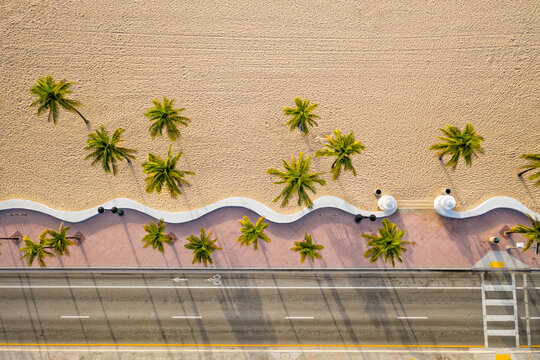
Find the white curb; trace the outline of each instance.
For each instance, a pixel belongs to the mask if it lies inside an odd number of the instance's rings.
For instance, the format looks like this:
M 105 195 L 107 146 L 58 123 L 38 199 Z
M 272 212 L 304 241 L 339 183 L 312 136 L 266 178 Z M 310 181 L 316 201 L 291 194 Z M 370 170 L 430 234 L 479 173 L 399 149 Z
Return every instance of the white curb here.
M 296 214 L 282 214 L 275 211 L 255 200 L 242 197 L 233 197 L 224 199 L 214 203 L 194 210 L 181 212 L 171 212 L 154 209 L 127 198 L 116 198 L 100 205 L 107 209 L 114 206 L 120 209 L 129 209 L 139 211 L 157 219 L 163 219 L 168 223 L 185 223 L 199 218 L 209 213 L 222 208 L 233 207 L 245 208 L 254 212 L 271 222 L 278 223 L 293 223 L 314 210 L 328 208 L 335 208 L 354 215 L 360 214 L 366 216 L 373 214 L 380 218 L 392 215 L 397 209 L 397 202 L 392 196 L 386 195 L 379 199 L 379 206 L 382 211 L 372 212 L 360 209 L 339 198 L 331 196 L 324 196 L 315 200 L 312 209 L 305 208 Z M 64 211 L 56 210 L 37 202 L 21 199 L 0 200 L 0 210 L 22 209 L 35 211 L 47 214 L 63 221 L 74 223 L 84 221 L 98 214 L 97 207 L 79 211 Z
M 482 215 L 492 210 L 501 208 L 514 210 L 524 214 L 528 214 L 534 218 L 540 219 L 540 214 L 534 212 L 516 199 L 510 197 L 502 196 L 494 197 L 484 202 L 475 208 L 467 211 L 459 212 L 453 210 L 456 205 L 456 199 L 450 195 L 439 195 L 434 201 L 434 208 L 439 215 L 451 218 L 462 219 Z

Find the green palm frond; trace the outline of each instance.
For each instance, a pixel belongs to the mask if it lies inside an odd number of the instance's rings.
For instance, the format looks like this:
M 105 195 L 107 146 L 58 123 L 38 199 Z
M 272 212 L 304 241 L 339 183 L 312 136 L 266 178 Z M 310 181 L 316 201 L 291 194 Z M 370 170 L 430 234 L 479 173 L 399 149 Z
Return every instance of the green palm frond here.
M 364 238 L 368 239 L 367 246 L 370 247 L 364 254 L 365 258 L 370 258 L 370 262 L 373 263 L 383 256 L 385 263 L 389 260 L 391 261 L 393 267 L 395 267 L 395 260 L 402 262 L 401 256 L 401 252 L 407 250 L 403 245 L 410 243 L 406 241 L 401 240 L 405 234 L 405 230 L 399 230 L 396 224 L 392 223 L 387 219 L 383 219 L 382 223 L 383 227 L 378 229 L 379 235 L 365 234 L 361 234 Z
M 48 111 L 48 121 L 52 121 L 56 125 L 58 117 L 60 107 L 66 110 L 77 114 L 88 124 L 88 120 L 75 108 L 82 105 L 77 101 L 65 97 L 73 92 L 70 88 L 74 83 L 63 80 L 59 82 L 55 82 L 52 76 L 48 75 L 37 80 L 37 83 L 30 89 L 30 93 L 38 97 L 30 106 L 31 107 L 38 106 L 37 113 L 38 116 L 45 111 Z
M 525 173 L 531 171 L 536 171 L 531 175 L 529 175 L 527 179 L 532 181 L 536 180 L 535 185 L 540 187 L 540 154 L 536 154 L 530 153 L 532 154 L 524 154 L 519 157 L 523 158 L 529 162 L 520 168 L 524 170 L 517 175 L 521 177 Z
M 172 198 L 175 198 L 182 193 L 179 186 L 191 184 L 185 179 L 185 175 L 194 175 L 196 174 L 190 171 L 179 170 L 175 168 L 182 152 L 179 152 L 176 156 L 172 157 L 172 146 L 169 148 L 167 157 L 164 161 L 162 158 L 150 153 L 148 155 L 148 161 L 142 164 L 143 170 L 148 176 L 146 179 L 146 192 L 151 193 L 155 191 L 160 194 L 164 184 Z
M 160 219 L 156 225 L 152 220 L 148 225 L 143 225 L 144 230 L 148 233 L 142 238 L 142 242 L 144 242 L 143 249 L 150 245 L 155 249 L 163 253 L 164 251 L 164 243 L 171 245 L 172 243 L 172 237 L 164 234 L 165 228 L 165 224 L 163 219 Z
M 317 104 L 310 105 L 310 100 L 306 100 L 302 101 L 298 96 L 294 100 L 297 108 L 284 108 L 283 111 L 285 115 L 293 116 L 289 120 L 285 125 L 289 125 L 292 132 L 295 128 L 299 128 L 305 135 L 309 135 L 309 126 L 317 125 L 316 119 L 320 117 L 310 112 L 315 111 Z
M 266 242 L 270 242 L 270 240 L 264 231 L 269 225 L 263 222 L 265 217 L 260 217 L 255 224 L 251 223 L 250 219 L 245 215 L 242 220 L 238 220 L 242 226 L 241 230 L 242 234 L 237 240 L 241 245 L 250 246 L 252 243 L 256 251 L 258 248 L 258 238 Z
M 365 147 L 360 141 L 355 141 L 355 137 L 353 132 L 345 136 L 341 134 L 339 130 L 335 129 L 334 132 L 334 138 L 327 135 L 325 135 L 329 143 L 323 145 L 327 148 L 316 151 L 315 156 L 318 157 L 336 157 L 331 169 L 331 173 L 333 174 L 333 180 L 336 180 L 340 175 L 343 166 L 344 171 L 351 171 L 355 177 L 357 174 L 352 164 L 351 156 L 357 154 L 361 154 Z
M 68 245 L 69 246 L 77 244 L 72 241 L 67 236 L 67 231 L 71 228 L 70 226 L 64 227 L 62 222 L 58 231 L 58 232 L 54 230 L 50 229 L 44 230 L 43 236 L 48 235 L 50 236 L 50 238 L 46 238 L 44 244 L 51 248 L 55 250 L 58 255 L 62 255 L 66 254 L 69 255 Z
M 540 243 L 540 219 L 534 219 L 531 215 L 527 214 L 527 215 L 531 222 L 531 227 L 519 224 L 516 226 L 511 228 L 507 231 L 505 231 L 505 234 L 516 233 L 522 234 L 526 238 L 528 239 L 526 246 L 524 247 L 524 251 L 528 250 L 536 241 L 538 247 Z
M 24 255 L 19 259 L 25 258 L 28 265 L 31 266 L 33 262 L 36 257 L 38 262 L 41 267 L 46 267 L 44 260 L 45 256 L 53 256 L 55 255 L 46 250 L 45 237 L 46 233 L 45 232 L 40 235 L 40 239 L 39 243 L 35 243 L 27 236 L 24 237 L 25 247 L 21 247 L 20 250 Z
M 109 136 L 103 125 L 100 128 L 89 134 L 87 142 L 89 144 L 84 149 L 92 152 L 84 159 L 93 159 L 92 165 L 101 162 L 103 168 L 106 173 L 113 173 L 115 176 L 117 172 L 117 162 L 125 159 L 128 163 L 136 157 L 132 155 L 138 151 L 118 146 L 120 142 L 125 141 L 120 137 L 125 130 L 121 128 L 117 128 L 110 139 Z
M 162 104 L 159 100 L 155 99 L 153 101 L 154 106 L 148 109 L 144 115 L 150 119 L 148 120 L 153 122 L 149 129 L 150 134 L 154 138 L 159 135 L 162 136 L 164 128 L 165 129 L 170 140 L 174 141 L 181 136 L 177 126 L 178 125 L 188 126 L 190 119 L 179 115 L 179 112 L 186 110 L 183 108 L 177 109 L 173 108 L 174 99 L 169 100 L 164 95 Z
M 315 258 L 320 259 L 322 258 L 318 251 L 325 249 L 323 245 L 314 244 L 311 235 L 308 235 L 306 231 L 305 234 L 304 241 L 294 242 L 294 247 L 290 248 L 290 250 L 296 251 L 300 253 L 300 261 L 302 264 L 307 256 L 313 263 Z
M 214 250 L 221 250 L 222 248 L 215 245 L 214 243 L 218 241 L 218 239 L 210 240 L 211 230 L 206 235 L 204 226 L 201 230 L 200 237 L 193 235 L 185 238 L 190 242 L 187 244 L 185 244 L 185 248 L 188 249 L 193 250 L 194 256 L 192 264 L 199 263 L 203 263 L 207 267 L 208 263 L 213 264 L 213 260 L 211 256 Z
M 446 128 L 442 128 L 438 129 L 445 135 L 437 138 L 443 141 L 433 145 L 428 149 L 437 151 L 440 158 L 446 155 L 451 156 L 450 160 L 445 164 L 448 167 L 452 167 L 452 171 L 456 169 L 459 159 L 462 158 L 467 166 L 472 166 L 472 158 L 484 153 L 484 151 L 481 144 L 484 140 L 483 136 L 477 135 L 473 127 L 470 123 L 467 123 L 463 131 L 456 127 L 446 124 Z
M 280 205 L 282 207 L 286 206 L 294 194 L 298 194 L 298 206 L 305 204 L 310 210 L 313 206 L 313 202 L 308 196 L 307 191 L 311 191 L 314 195 L 316 192 L 315 187 L 315 183 L 324 186 L 326 183 L 324 179 L 319 178 L 320 173 L 309 173 L 309 171 L 311 156 L 309 156 L 304 160 L 301 152 L 298 161 L 295 160 L 291 154 L 291 162 L 289 163 L 284 159 L 282 159 L 283 166 L 285 170 L 284 172 L 274 168 L 267 169 L 266 173 L 277 176 L 282 179 L 273 183 L 276 184 L 287 184 L 283 190 L 273 201 L 276 202 L 282 197 L 283 198 Z

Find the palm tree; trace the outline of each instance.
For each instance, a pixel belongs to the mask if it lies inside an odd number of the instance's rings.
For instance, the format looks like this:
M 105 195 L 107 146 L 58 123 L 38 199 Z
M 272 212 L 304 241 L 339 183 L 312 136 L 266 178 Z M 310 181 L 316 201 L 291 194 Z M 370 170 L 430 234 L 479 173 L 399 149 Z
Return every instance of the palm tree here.
M 42 234 L 44 238 L 47 235 L 51 236 L 51 238 L 45 238 L 44 244 L 53 249 L 60 255 L 69 254 L 68 246 L 76 244 L 70 239 L 80 239 L 77 237 L 67 237 L 67 231 L 71 228 L 70 226 L 64 227 L 62 222 L 58 231 L 50 229 L 45 230 Z
M 355 141 L 355 137 L 352 131 L 349 135 L 343 136 L 342 135 L 339 130 L 334 130 L 334 138 L 327 135 L 325 135 L 329 143 L 323 145 L 328 148 L 316 151 L 315 157 L 332 156 L 338 157 L 337 158 L 332 165 L 331 172 L 333 175 L 333 180 L 336 180 L 340 174 L 342 166 L 344 167 L 344 171 L 352 171 L 353 175 L 357 176 L 356 170 L 354 168 L 350 156 L 356 154 L 361 154 L 365 147 L 360 141 Z
M 528 239 L 527 243 L 523 250 L 525 251 L 529 249 L 533 244 L 536 240 L 537 245 L 535 246 L 539 246 L 540 240 L 540 219 L 534 219 L 531 215 L 527 214 L 531 222 L 531 227 L 526 226 L 519 224 L 516 226 L 511 228 L 507 231 L 505 231 L 505 235 L 512 233 L 518 233 L 523 234 L 524 237 Z
M 267 174 L 276 175 L 282 179 L 273 183 L 276 184 L 286 184 L 284 190 L 272 201 L 277 202 L 282 196 L 283 198 L 280 205 L 282 207 L 286 206 L 294 194 L 298 192 L 298 206 L 305 204 L 310 210 L 313 206 L 313 203 L 307 193 L 307 189 L 315 195 L 316 191 L 314 185 L 317 183 L 324 186 L 326 184 L 325 180 L 319 178 L 320 173 L 309 173 L 309 169 L 311 157 L 310 155 L 304 161 L 303 157 L 303 153 L 300 153 L 298 163 L 291 154 L 291 160 L 290 165 L 285 159 L 281 159 L 286 172 L 283 172 L 274 168 L 267 169 Z
M 180 185 L 191 185 L 188 181 L 183 178 L 187 175 L 195 175 L 194 172 L 174 169 L 182 153 L 181 151 L 175 156 L 171 158 L 172 145 L 169 149 L 166 160 L 163 160 L 162 158 L 150 153 L 148 155 L 148 161 L 143 163 L 142 165 L 144 173 L 149 175 L 146 179 L 146 192 L 151 193 L 155 191 L 160 193 L 164 184 L 167 188 L 171 196 L 175 198 L 182 193 L 180 189 Z
M 66 98 L 66 95 L 71 94 L 73 91 L 69 88 L 75 83 L 62 80 L 59 82 L 55 82 L 52 76 L 48 75 L 37 80 L 37 83 L 30 89 L 30 93 L 38 97 L 30 106 L 31 107 L 39 105 L 37 112 L 38 117 L 43 111 L 49 111 L 48 116 L 48 121 L 52 120 L 55 126 L 58 118 L 59 107 L 77 114 L 83 119 L 86 124 L 90 122 L 75 108 L 81 105 L 80 102 Z
M 145 243 L 142 248 L 145 248 L 150 245 L 155 249 L 163 253 L 164 252 L 164 248 L 163 244 L 166 243 L 170 245 L 172 244 L 172 237 L 164 234 L 165 227 L 164 220 L 160 219 L 156 225 L 152 220 L 148 225 L 143 225 L 144 230 L 148 233 L 141 239 Z
M 325 247 L 322 245 L 318 245 L 313 243 L 312 236 L 307 234 L 305 231 L 304 241 L 294 242 L 294 247 L 290 248 L 290 250 L 296 251 L 300 253 L 300 262 L 303 263 L 306 257 L 306 256 L 314 263 L 314 258 L 321 259 L 321 255 L 317 252 Z
M 175 109 L 173 107 L 174 99 L 169 100 L 164 95 L 162 104 L 158 99 L 153 99 L 154 107 L 148 109 L 144 115 L 149 118 L 149 120 L 154 122 L 149 129 L 150 134 L 154 138 L 158 135 L 162 136 L 164 127 L 166 129 L 169 139 L 173 141 L 180 137 L 180 133 L 176 125 L 180 125 L 187 126 L 190 119 L 186 117 L 182 117 L 178 113 L 185 110 L 185 108 Z
M 110 139 L 109 136 L 103 125 L 98 129 L 96 129 L 95 133 L 90 133 L 87 140 L 88 146 L 85 147 L 85 150 L 93 151 L 84 159 L 93 158 L 92 165 L 93 165 L 101 161 L 102 166 L 106 173 L 112 172 L 115 176 L 117 172 L 117 161 L 124 159 L 129 163 L 136 157 L 132 155 L 138 151 L 118 146 L 116 145 L 124 140 L 120 137 L 125 130 L 121 128 L 117 128 Z
M 292 132 L 295 128 L 299 128 L 305 135 L 309 134 L 308 126 L 318 125 L 315 119 L 320 117 L 310 112 L 316 109 L 317 104 L 309 105 L 310 100 L 306 100 L 302 101 L 299 97 L 295 97 L 296 108 L 284 108 L 283 110 L 285 115 L 289 115 L 293 117 L 284 125 L 290 125 L 290 129 Z
M 387 219 L 383 219 L 382 223 L 383 227 L 378 229 L 379 236 L 371 234 L 362 234 L 363 237 L 369 240 L 366 246 L 372 246 L 364 254 L 365 258 L 370 258 L 370 262 L 373 263 L 383 256 L 386 263 L 390 258 L 393 267 L 395 267 L 395 260 L 402 262 L 401 256 L 401 252 L 407 249 L 402 245 L 410 243 L 406 241 L 401 240 L 405 234 L 405 230 L 399 230 L 396 224 L 392 223 Z
M 532 175 L 528 176 L 528 180 L 534 180 L 538 179 L 535 184 L 536 186 L 540 186 L 540 154 L 525 154 L 520 157 L 524 159 L 530 162 L 520 168 L 525 169 L 519 173 L 518 174 L 519 178 L 520 177 L 525 173 L 529 171 L 536 170 L 538 171 Z
M 45 245 L 45 232 L 40 235 L 39 243 L 34 243 L 27 235 L 23 239 L 26 245 L 26 246 L 19 249 L 24 255 L 20 259 L 26 258 L 27 264 L 31 266 L 35 258 L 37 258 L 38 262 L 41 267 L 46 267 L 45 263 L 43 259 L 47 256 L 53 256 L 55 255 L 45 249 L 50 248 Z
M 213 264 L 213 260 L 211 256 L 214 250 L 221 250 L 222 248 L 214 245 L 214 243 L 218 241 L 218 239 L 210 240 L 211 230 L 206 235 L 204 226 L 201 230 L 200 237 L 196 237 L 195 235 L 191 235 L 185 238 L 190 242 L 187 244 L 185 244 L 185 248 L 188 249 L 193 250 L 194 256 L 192 264 L 196 263 L 203 263 L 207 267 L 208 263 Z
M 245 215 L 242 220 L 238 220 L 242 226 L 241 231 L 242 235 L 236 240 L 242 245 L 248 246 L 252 244 L 254 245 L 254 250 L 258 250 L 258 238 L 268 243 L 270 242 L 269 237 L 264 233 L 264 229 L 268 228 L 268 224 L 263 223 L 265 217 L 260 217 L 255 224 L 251 223 L 250 219 Z
M 428 150 L 438 150 L 439 160 L 445 155 L 451 155 L 450 160 L 445 165 L 455 171 L 459 158 L 463 158 L 467 166 L 472 166 L 472 158 L 484 153 L 484 151 L 480 144 L 485 140 L 482 136 L 476 134 L 473 126 L 469 123 L 467 123 L 463 132 L 459 128 L 446 124 L 446 128 L 442 128 L 438 129 L 447 137 L 437 137 L 444 142 L 432 145 Z

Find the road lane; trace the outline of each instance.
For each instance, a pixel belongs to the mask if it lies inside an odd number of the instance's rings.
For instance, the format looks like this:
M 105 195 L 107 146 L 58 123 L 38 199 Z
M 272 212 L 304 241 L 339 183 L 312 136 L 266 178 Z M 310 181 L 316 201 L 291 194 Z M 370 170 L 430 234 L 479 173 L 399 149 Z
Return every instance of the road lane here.
M 396 273 L 362 272 L 258 272 L 247 271 L 220 271 L 222 286 L 248 286 L 259 287 L 263 286 L 282 287 L 387 287 L 433 287 L 437 286 L 452 287 L 480 287 L 480 281 L 477 273 L 449 272 L 402 272 Z M 175 285 L 184 286 L 212 286 L 211 278 L 215 275 L 216 271 L 203 270 L 196 272 L 179 272 L 121 273 L 77 272 L 68 274 L 59 272 L 40 272 L 24 273 L 0 272 L 0 287 L 12 285 L 18 286 L 22 284 L 34 286 L 53 285 L 64 286 L 68 285 L 75 286 L 85 285 L 90 286 L 171 286 Z M 173 281 L 175 277 L 188 279 L 177 284 Z
M 419 296 L 415 291 L 403 290 L 392 292 L 377 290 L 354 291 L 350 290 L 244 290 L 184 289 L 176 290 L 154 289 L 147 291 L 136 289 L 118 291 L 113 289 L 38 289 L 32 289 L 36 311 L 29 312 L 20 302 L 20 290 L 8 289 L 3 292 L 0 313 L 3 323 L 10 333 L 30 339 L 34 328 L 30 320 L 39 321 L 39 334 L 48 342 L 100 343 L 113 341 L 110 332 L 114 333 L 116 339 L 128 339 L 133 343 L 154 343 L 182 341 L 218 343 L 286 343 L 292 341 L 296 343 L 352 344 L 357 343 L 442 343 L 463 344 L 463 327 L 468 329 L 467 341 L 482 344 L 481 299 L 468 291 L 424 290 L 429 292 Z M 62 315 L 89 315 L 85 318 L 61 319 Z M 427 316 L 421 320 L 399 319 L 400 316 Z M 178 315 L 202 317 L 199 319 L 172 319 Z M 286 317 L 314 317 L 309 322 Z M 107 323 L 110 331 L 104 331 Z M 96 298 L 99 291 L 101 302 Z
M 327 274 L 323 276 L 310 274 L 222 274 L 223 283 L 235 285 L 207 286 L 212 273 L 186 274 L 177 273 L 172 275 L 188 278 L 187 284 L 175 285 L 170 274 L 122 276 L 83 275 L 71 276 L 45 274 L 0 277 L 0 342 L 94 343 L 282 344 L 377 344 L 412 345 L 416 344 L 483 345 L 481 294 L 477 274 L 465 274 L 460 281 L 455 273 L 441 279 L 440 274 L 412 274 L 376 277 L 372 274 Z M 529 291 L 531 314 L 538 314 L 538 291 Z M 531 322 L 534 343 L 538 343 L 538 324 Z M 61 318 L 61 316 L 85 315 L 89 318 Z M 18 284 L 28 288 L 5 288 Z M 522 336 L 521 343 L 525 345 L 526 339 Z M 160 287 L 147 289 L 147 285 Z

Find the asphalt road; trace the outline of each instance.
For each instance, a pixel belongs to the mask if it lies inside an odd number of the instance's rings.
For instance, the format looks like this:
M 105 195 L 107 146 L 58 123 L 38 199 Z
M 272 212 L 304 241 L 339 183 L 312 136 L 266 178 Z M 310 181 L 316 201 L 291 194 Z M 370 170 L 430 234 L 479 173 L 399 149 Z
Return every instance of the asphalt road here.
M 484 331 L 480 273 L 420 273 L 410 272 L 391 275 L 378 273 L 220 273 L 220 278 L 209 272 L 128 274 L 102 273 L 69 274 L 46 272 L 42 273 L 0 273 L 0 343 L 95 344 L 214 344 L 242 345 L 251 344 L 280 345 L 435 345 L 484 346 Z M 540 345 L 540 274 L 517 274 L 516 279 L 520 336 L 520 345 L 527 345 L 527 324 L 523 285 L 523 276 L 527 281 L 530 338 L 532 345 Z M 490 338 L 490 347 L 514 347 L 516 342 L 513 337 Z M 491 328 L 507 329 L 508 323 L 494 323 Z M 497 314 L 511 313 L 513 308 L 500 307 Z M 499 281 L 488 276 L 486 281 Z

